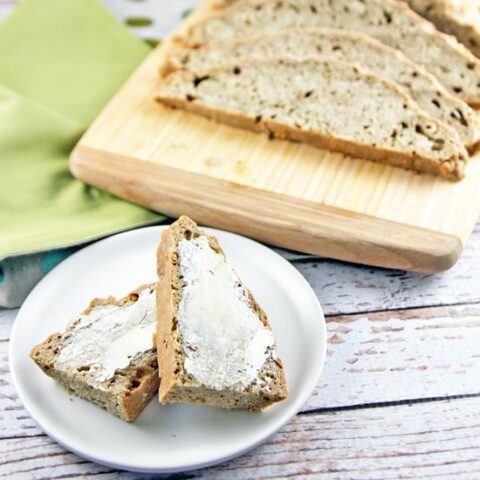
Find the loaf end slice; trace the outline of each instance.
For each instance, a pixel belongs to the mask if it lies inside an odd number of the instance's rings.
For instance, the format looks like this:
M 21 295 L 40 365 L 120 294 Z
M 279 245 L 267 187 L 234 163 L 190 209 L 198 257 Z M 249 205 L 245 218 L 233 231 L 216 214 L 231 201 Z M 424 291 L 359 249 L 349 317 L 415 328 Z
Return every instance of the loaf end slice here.
M 407 2 L 413 10 L 433 23 L 440 31 L 453 35 L 478 57 L 480 57 L 480 0 L 407 0 Z
M 224 254 L 216 238 L 205 234 L 190 218 L 184 216 L 163 232 L 158 252 L 157 327 L 157 343 L 162 379 L 159 392 L 160 403 L 199 403 L 229 409 L 243 408 L 253 411 L 262 409 L 287 397 L 287 387 L 283 365 L 277 354 L 272 332 L 265 313 L 231 267 L 226 263 Z
M 155 323 L 155 284 L 141 286 L 122 299 L 117 301 L 114 297 L 93 300 L 88 308 L 70 323 L 64 332 L 52 334 L 43 342 L 33 348 L 29 355 L 41 369 L 70 393 L 95 404 L 126 421 L 134 421 L 158 389 L 159 383 L 157 355 L 154 341 Z
M 258 132 L 266 132 L 270 136 L 298 141 L 329 150 L 386 164 L 441 176 L 450 180 L 462 179 L 468 155 L 455 132 L 421 110 L 396 84 L 364 71 L 354 64 L 319 56 L 313 59 L 296 60 L 287 58 L 273 58 L 266 60 L 255 60 L 194 72 L 181 71 L 172 73 L 163 82 L 158 91 L 158 100 L 165 104 L 203 115 L 214 120 Z

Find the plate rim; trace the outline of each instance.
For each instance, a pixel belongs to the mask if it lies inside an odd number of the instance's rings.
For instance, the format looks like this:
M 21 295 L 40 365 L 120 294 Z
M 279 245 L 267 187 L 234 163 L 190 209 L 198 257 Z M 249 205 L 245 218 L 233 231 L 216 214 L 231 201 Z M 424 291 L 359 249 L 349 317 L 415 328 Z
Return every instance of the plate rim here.
M 24 301 L 15 318 L 10 335 L 8 352 L 9 360 L 9 368 L 13 384 L 20 400 L 30 416 L 43 432 L 68 451 L 90 461 L 116 469 L 141 473 L 167 473 L 184 472 L 209 467 L 223 463 L 242 455 L 258 446 L 266 441 L 297 415 L 301 408 L 312 394 L 319 380 L 325 364 L 327 347 L 327 334 L 325 317 L 319 299 L 306 279 L 291 263 L 269 247 L 253 239 L 231 232 L 214 228 L 199 226 L 210 235 L 220 234 L 234 237 L 238 240 L 247 242 L 288 265 L 291 269 L 291 273 L 302 283 L 306 294 L 310 297 L 319 315 L 318 327 L 321 331 L 321 338 L 317 339 L 321 347 L 316 353 L 317 360 L 315 369 L 317 374 L 311 376 L 309 384 L 303 388 L 304 393 L 299 395 L 285 416 L 281 417 L 262 433 L 256 441 L 247 446 L 226 454 L 215 455 L 203 461 L 186 462 L 177 466 L 143 466 L 134 462 L 105 460 L 99 456 L 92 455 L 87 451 L 65 441 L 49 428 L 48 420 L 27 397 L 27 392 L 18 387 L 21 374 L 16 370 L 15 351 L 19 341 L 20 320 L 29 303 L 34 301 L 36 295 L 43 290 L 43 286 L 59 267 L 82 252 L 95 249 L 99 244 L 109 243 L 112 239 L 140 236 L 146 231 L 155 231 L 159 233 L 169 227 L 169 224 L 144 227 L 118 233 L 95 242 L 82 248 L 63 261 L 44 277 L 33 289 Z

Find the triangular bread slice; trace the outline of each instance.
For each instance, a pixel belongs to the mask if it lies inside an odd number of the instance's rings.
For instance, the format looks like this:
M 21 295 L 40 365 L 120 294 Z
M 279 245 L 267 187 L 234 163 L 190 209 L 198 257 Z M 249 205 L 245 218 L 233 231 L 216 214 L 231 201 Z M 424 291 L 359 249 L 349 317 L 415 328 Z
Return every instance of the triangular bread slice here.
M 157 356 L 154 340 L 156 321 L 155 296 L 156 284 L 142 286 L 118 301 L 113 297 L 92 300 L 88 308 L 71 322 L 63 333 L 56 333 L 50 336 L 43 342 L 32 349 L 30 356 L 41 369 L 70 393 L 95 404 L 126 421 L 133 421 L 139 415 L 158 389 L 159 384 Z
M 318 147 L 399 167 L 442 176 L 451 180 L 458 180 L 464 176 L 464 166 L 468 155 L 455 132 L 421 110 L 416 103 L 395 84 L 361 69 L 353 64 L 319 56 L 313 59 L 297 60 L 282 58 L 274 58 L 267 60 L 254 60 L 195 72 L 177 71 L 168 76 L 159 87 L 157 100 L 168 105 L 181 108 L 227 124 L 251 130 L 268 132 L 270 136 L 300 141 Z
M 462 142 L 470 151 L 474 150 L 480 139 L 480 127 L 478 118 L 474 110 L 459 98 L 449 93 L 438 81 L 421 66 L 408 59 L 400 51 L 387 46 L 363 33 L 337 29 L 307 28 L 295 28 L 272 33 L 261 33 L 246 37 L 217 44 L 208 44 L 196 49 L 179 49 L 172 52 L 163 68 L 163 74 L 179 69 L 199 70 L 249 59 L 264 59 L 275 56 L 277 52 L 300 59 L 306 57 L 312 57 L 322 54 L 340 60 L 356 63 L 371 72 L 397 83 L 425 112 L 456 130 Z
M 287 397 L 287 387 L 283 366 L 277 355 L 274 338 L 265 313 L 231 267 L 226 262 L 224 254 L 216 238 L 205 234 L 190 218 L 183 216 L 164 231 L 158 251 L 157 346 L 162 377 L 159 393 L 160 403 L 200 403 L 231 409 L 240 408 L 260 410 Z
M 437 31 L 433 25 L 411 10 L 405 3 L 393 0 L 240 0 L 225 8 L 215 11 L 212 15 L 192 27 L 184 41 L 191 46 L 196 46 L 206 43 L 221 42 L 262 32 L 272 32 L 294 27 L 318 27 L 335 28 L 363 32 L 394 48 L 401 50 L 405 55 L 416 63 L 424 65 L 450 92 L 455 94 L 471 105 L 480 105 L 480 60 L 454 38 Z

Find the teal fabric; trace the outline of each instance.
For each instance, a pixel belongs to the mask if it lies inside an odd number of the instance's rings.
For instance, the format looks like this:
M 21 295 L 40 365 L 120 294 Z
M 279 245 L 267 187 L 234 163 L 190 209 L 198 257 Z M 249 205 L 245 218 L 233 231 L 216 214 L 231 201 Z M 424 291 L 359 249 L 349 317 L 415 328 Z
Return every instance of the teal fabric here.
M 64 249 L 65 250 L 57 250 L 46 252 L 40 257 L 39 267 L 42 274 L 44 275 L 48 273 L 63 260 L 69 256 L 70 252 Z

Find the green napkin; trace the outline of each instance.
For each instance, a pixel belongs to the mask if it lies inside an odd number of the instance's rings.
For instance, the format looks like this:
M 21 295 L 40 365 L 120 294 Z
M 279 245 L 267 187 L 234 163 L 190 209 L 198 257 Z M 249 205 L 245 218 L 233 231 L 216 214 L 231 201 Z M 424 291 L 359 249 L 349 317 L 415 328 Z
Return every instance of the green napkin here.
M 25 253 L 80 243 L 115 232 L 142 225 L 156 223 L 166 217 L 126 202 L 75 180 L 68 171 L 68 155 L 83 132 L 149 51 L 147 46 L 133 36 L 95 0 L 23 0 L 10 16 L 0 23 L 0 257 Z

